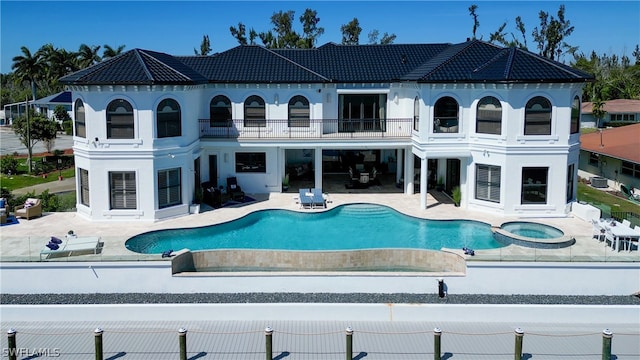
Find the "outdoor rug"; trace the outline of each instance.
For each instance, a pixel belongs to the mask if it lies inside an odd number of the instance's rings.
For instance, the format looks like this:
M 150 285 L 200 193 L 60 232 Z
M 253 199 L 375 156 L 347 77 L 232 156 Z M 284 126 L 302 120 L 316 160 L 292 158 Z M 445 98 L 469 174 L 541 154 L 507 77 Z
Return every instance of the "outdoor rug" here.
M 0 224 L 0 226 L 6 226 L 10 225 L 17 224 L 19 223 L 18 219 L 14 216 L 8 216 L 7 218 L 7 222 L 5 223 Z

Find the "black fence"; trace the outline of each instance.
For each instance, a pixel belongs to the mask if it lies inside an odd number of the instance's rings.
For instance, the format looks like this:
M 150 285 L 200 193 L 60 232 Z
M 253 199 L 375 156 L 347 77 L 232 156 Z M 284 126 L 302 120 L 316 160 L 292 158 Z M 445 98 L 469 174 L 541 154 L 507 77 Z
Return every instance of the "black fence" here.
M 412 130 L 412 118 L 394 118 L 392 119 L 316 119 L 302 120 L 298 119 L 292 120 L 284 119 L 252 120 L 236 119 L 219 122 L 208 119 L 199 119 L 201 137 L 210 138 L 264 139 L 294 139 L 359 138 L 363 139 L 372 138 L 407 138 L 411 136 Z

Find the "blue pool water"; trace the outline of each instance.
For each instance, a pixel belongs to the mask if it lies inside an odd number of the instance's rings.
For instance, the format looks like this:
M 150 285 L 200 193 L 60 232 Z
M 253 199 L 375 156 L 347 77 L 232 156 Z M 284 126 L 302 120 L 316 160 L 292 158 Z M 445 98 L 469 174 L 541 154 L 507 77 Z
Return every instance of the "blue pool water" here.
M 388 207 L 370 204 L 351 204 L 337 207 L 329 211 L 318 213 L 304 213 L 285 210 L 266 210 L 255 212 L 236 220 L 220 224 L 197 228 L 163 230 L 145 233 L 135 236 L 126 241 L 125 245 L 129 250 L 140 253 L 158 254 L 170 249 L 175 251 L 186 248 L 193 251 L 202 250 L 231 249 L 288 250 L 344 250 L 390 248 L 406 248 L 439 250 L 444 247 L 455 248 L 489 249 L 503 246 L 494 239 L 489 225 L 475 221 L 463 220 L 449 220 L 443 221 L 419 219 L 402 214 Z
M 547 239 L 560 238 L 565 234 L 562 231 L 554 227 L 543 224 L 530 222 L 509 222 L 502 225 L 501 228 L 506 231 L 520 236 L 539 239 Z

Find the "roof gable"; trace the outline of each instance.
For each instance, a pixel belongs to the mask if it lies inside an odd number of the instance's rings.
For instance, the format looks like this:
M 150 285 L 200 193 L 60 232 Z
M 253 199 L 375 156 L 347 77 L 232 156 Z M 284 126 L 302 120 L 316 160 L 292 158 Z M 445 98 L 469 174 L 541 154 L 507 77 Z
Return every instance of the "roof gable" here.
M 207 82 L 206 78 L 201 75 L 172 56 L 167 54 L 139 49 L 133 49 L 90 67 L 60 78 L 60 82 L 67 84 L 92 84 L 96 85 L 107 84 L 193 84 Z

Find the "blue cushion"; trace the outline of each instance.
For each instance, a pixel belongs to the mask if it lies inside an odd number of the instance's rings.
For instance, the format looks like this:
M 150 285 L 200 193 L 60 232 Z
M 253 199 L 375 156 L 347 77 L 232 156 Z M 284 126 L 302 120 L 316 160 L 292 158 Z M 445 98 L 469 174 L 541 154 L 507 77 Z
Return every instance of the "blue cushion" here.
M 0 201 L 0 208 L 4 208 L 6 204 L 6 202 L 4 198 L 1 198 Z
M 55 250 L 59 249 L 59 245 L 55 243 L 49 242 L 46 246 L 52 250 Z
M 63 242 L 62 240 L 56 237 L 54 237 L 52 236 L 50 240 L 51 243 L 60 244 Z

